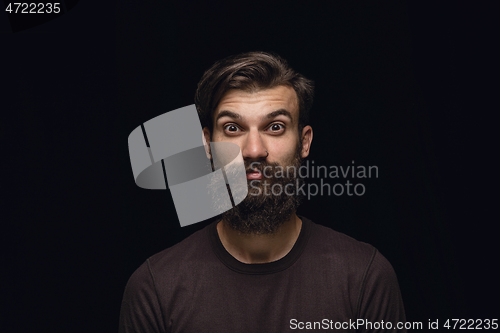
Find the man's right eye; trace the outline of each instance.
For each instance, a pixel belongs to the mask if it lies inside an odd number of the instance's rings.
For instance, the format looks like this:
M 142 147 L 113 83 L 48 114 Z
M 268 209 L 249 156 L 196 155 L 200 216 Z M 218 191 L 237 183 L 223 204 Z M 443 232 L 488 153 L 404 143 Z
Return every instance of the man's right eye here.
M 239 129 L 235 124 L 234 124 L 227 124 L 223 127 L 225 131 L 230 133 L 234 133 L 240 130 Z

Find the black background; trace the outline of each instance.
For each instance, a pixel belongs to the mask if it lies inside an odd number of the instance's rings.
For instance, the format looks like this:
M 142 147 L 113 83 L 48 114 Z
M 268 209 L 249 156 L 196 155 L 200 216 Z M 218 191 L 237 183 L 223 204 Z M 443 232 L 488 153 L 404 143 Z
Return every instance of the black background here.
M 497 226 L 497 142 L 498 84 L 493 59 L 498 38 L 494 2 L 336 2 L 324 5 L 296 1 L 279 4 L 223 2 L 185 4 L 155 1 L 122 1 L 108 4 L 82 1 L 70 11 L 51 22 L 13 34 L 5 17 L 1 23 L 3 80 L 2 125 L 3 166 L 2 271 L 7 279 L 2 284 L 2 332 L 116 332 L 121 299 L 127 279 L 147 257 L 177 243 L 210 221 L 180 228 L 169 191 L 148 191 L 135 186 L 128 156 L 127 137 L 134 128 L 157 115 L 192 103 L 196 85 L 203 72 L 216 60 L 232 54 L 253 50 L 274 51 L 288 60 L 292 67 L 317 83 L 316 96 L 311 122 L 315 134 L 309 160 L 318 165 L 377 165 L 380 177 L 363 181 L 367 190 L 365 196 L 316 196 L 301 206 L 299 214 L 379 248 L 393 265 L 399 279 L 408 321 L 444 320 L 448 318 L 481 319 L 499 317 Z

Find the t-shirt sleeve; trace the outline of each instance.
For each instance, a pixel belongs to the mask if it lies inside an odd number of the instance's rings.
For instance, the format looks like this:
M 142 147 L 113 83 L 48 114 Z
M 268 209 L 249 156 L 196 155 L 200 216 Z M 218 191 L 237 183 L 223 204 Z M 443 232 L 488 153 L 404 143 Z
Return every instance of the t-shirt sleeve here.
M 403 303 L 399 286 L 395 272 L 392 266 L 386 258 L 375 249 L 372 259 L 366 271 L 361 289 L 358 308 L 358 320 L 366 320 L 359 332 L 407 332 L 403 325 L 398 329 L 398 322 L 404 325 L 405 319 L 405 315 Z
M 150 269 L 149 261 L 145 261 L 131 276 L 126 286 L 121 306 L 119 322 L 119 333 L 164 333 L 163 322 L 153 276 Z

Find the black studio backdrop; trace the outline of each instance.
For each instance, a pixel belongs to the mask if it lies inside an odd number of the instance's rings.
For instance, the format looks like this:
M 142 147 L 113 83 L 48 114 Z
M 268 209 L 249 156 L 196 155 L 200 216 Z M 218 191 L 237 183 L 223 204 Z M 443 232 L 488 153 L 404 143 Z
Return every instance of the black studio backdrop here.
M 214 61 L 239 52 L 258 50 L 275 52 L 287 59 L 293 68 L 316 82 L 316 95 L 311 117 L 314 136 L 309 162 L 325 166 L 377 165 L 379 178 L 351 181 L 364 183 L 367 192 L 362 196 L 314 196 L 300 207 L 299 214 L 377 247 L 389 260 L 397 273 L 409 322 L 452 318 L 479 319 L 499 317 L 495 226 L 499 219 L 494 210 L 498 195 L 494 175 L 496 148 L 492 55 L 494 34 L 493 1 L 481 4 L 403 2 L 337 2 L 324 6 L 291 1 L 280 5 L 229 3 L 186 4 L 154 1 L 130 1 L 98 5 L 82 0 L 70 12 L 48 23 L 12 34 L 7 21 L 3 22 L 4 109 L 4 202 L 2 266 L 6 267 L 7 282 L 2 284 L 2 298 L 9 309 L 1 319 L 4 332 L 116 332 L 122 292 L 131 273 L 148 257 L 175 244 L 208 224 L 210 220 L 180 229 L 170 192 L 141 189 L 134 184 L 126 139 L 133 129 L 155 116 L 193 103 L 194 90 L 201 75 Z

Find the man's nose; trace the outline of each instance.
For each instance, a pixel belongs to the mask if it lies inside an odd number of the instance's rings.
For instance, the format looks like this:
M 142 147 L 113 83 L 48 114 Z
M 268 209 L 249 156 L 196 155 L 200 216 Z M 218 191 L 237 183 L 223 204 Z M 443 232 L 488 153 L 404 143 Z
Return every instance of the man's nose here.
M 247 136 L 243 144 L 242 151 L 242 155 L 244 159 L 249 159 L 254 160 L 265 159 L 268 155 L 266 151 L 267 149 L 263 140 L 261 136 L 257 130 L 250 132 Z

